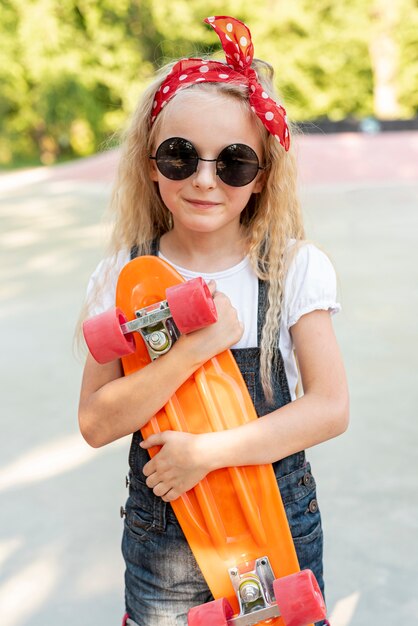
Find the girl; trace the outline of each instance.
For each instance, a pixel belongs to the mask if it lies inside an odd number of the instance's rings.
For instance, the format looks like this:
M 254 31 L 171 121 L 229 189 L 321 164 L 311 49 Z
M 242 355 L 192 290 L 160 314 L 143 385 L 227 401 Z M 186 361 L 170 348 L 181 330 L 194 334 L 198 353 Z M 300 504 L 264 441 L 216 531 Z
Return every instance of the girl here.
M 88 289 L 89 315 L 97 314 L 114 304 L 116 278 L 122 267 L 135 255 L 156 254 L 171 263 L 186 279 L 201 275 L 208 281 L 218 311 L 218 323 L 180 338 L 170 352 L 134 374 L 123 378 L 120 361 L 100 366 L 88 355 L 81 388 L 79 419 L 81 432 L 89 444 L 97 448 L 133 432 L 129 458 L 130 480 L 122 548 L 126 566 L 126 623 L 144 626 L 173 626 L 187 623 L 188 608 L 212 599 L 169 504 L 216 468 L 240 465 L 273 463 L 301 566 L 312 569 L 323 591 L 321 522 L 313 476 L 303 450 L 343 433 L 348 423 L 348 396 L 343 365 L 331 323 L 331 314 L 337 311 L 335 273 L 325 254 L 306 242 L 296 190 L 296 173 L 285 110 L 277 103 L 272 86 L 273 72 L 268 64 L 253 59 L 251 36 L 245 24 L 227 16 L 206 19 L 219 36 L 228 62 L 187 58 L 164 68 L 140 101 L 127 134 L 112 202 L 116 216 L 110 257 L 101 263 L 93 275 Z M 259 420 L 225 432 L 196 435 L 166 431 L 143 442 L 139 430 L 168 400 L 178 387 L 205 361 L 227 348 L 232 348 L 259 415 Z M 158 444 L 161 451 L 150 462 L 147 449 Z M 298 367 L 305 395 L 296 394 Z

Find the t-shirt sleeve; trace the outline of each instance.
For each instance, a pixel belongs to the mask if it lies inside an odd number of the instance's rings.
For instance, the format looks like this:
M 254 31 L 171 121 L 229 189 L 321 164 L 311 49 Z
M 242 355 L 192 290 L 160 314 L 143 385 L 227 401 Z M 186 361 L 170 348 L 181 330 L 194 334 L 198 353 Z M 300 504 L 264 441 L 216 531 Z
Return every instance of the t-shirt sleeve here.
M 297 251 L 290 265 L 286 278 L 283 305 L 283 321 L 288 328 L 294 325 L 302 316 L 315 310 L 327 310 L 333 315 L 341 310 L 341 306 L 337 301 L 337 283 L 335 270 L 327 255 L 312 244 L 303 244 Z
M 116 255 L 102 259 L 92 274 L 87 285 L 86 296 L 88 315 L 90 317 L 101 313 L 115 306 L 116 287 L 119 274 L 124 265 L 130 261 L 128 251 L 119 251 Z

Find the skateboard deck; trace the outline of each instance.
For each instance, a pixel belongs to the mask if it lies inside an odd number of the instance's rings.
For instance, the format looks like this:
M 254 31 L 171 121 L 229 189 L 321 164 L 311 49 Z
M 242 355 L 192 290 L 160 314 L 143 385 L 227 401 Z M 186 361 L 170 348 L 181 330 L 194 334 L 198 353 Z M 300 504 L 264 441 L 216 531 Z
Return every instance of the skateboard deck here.
M 299 571 L 299 565 L 284 508 L 272 465 L 224 468 L 210 473 L 195 487 L 171 503 L 172 507 L 204 577 L 215 599 L 227 598 L 236 614 L 240 610 L 229 572 L 230 567 L 249 565 L 260 557 L 268 557 L 276 579 Z M 167 430 L 185 431 L 195 434 L 232 428 L 258 418 L 244 380 L 231 352 L 227 350 L 208 361 L 181 386 L 168 402 L 142 429 L 143 438 Z M 132 320 L 138 310 L 165 299 L 167 288 L 183 282 L 183 278 L 166 262 L 153 256 L 142 256 L 132 261 L 123 268 L 117 284 L 116 305 Z M 136 352 L 122 358 L 124 374 L 128 375 L 150 363 L 151 358 L 141 336 L 135 332 Z M 260 623 L 281 626 L 285 625 L 280 616 Z M 152 456 L 159 450 L 154 448 L 149 451 Z

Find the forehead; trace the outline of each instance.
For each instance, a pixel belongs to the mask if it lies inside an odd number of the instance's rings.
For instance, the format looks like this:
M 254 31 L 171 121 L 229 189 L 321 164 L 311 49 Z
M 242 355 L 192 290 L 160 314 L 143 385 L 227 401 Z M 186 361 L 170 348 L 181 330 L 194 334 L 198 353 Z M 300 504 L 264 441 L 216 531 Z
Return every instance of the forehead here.
M 261 134 L 254 114 L 245 100 L 241 100 L 234 96 L 216 91 L 195 88 L 181 90 L 166 106 L 161 115 L 161 122 L 157 135 L 158 143 L 169 137 L 178 136 L 184 137 L 195 144 L 197 148 L 215 145 L 221 147 L 233 143 L 245 143 L 261 151 L 262 145 Z

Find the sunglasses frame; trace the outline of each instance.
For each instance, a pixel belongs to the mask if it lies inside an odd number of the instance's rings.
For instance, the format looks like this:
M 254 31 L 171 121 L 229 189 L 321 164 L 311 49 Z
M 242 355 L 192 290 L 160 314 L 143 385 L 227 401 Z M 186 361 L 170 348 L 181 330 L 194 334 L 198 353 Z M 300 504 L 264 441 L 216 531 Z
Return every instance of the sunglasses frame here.
M 149 159 L 155 160 L 157 167 L 161 174 L 170 180 L 185 180 L 196 173 L 199 161 L 210 162 L 217 162 L 216 174 L 224 184 L 234 187 L 240 187 L 245 186 L 253 182 L 260 170 L 263 170 L 267 168 L 261 166 L 255 150 L 246 144 L 236 143 L 231 144 L 223 148 L 218 155 L 216 159 L 207 159 L 200 157 L 194 145 L 188 140 L 181 137 L 172 137 L 163 141 L 156 150 L 155 156 L 149 155 Z M 249 180 L 243 183 L 235 184 L 224 180 L 223 171 L 218 169 L 218 163 L 222 154 L 229 148 L 233 147 L 243 147 L 251 152 L 250 156 L 254 155 L 255 161 L 257 163 L 257 167 L 254 171 L 254 176 Z M 192 157 L 195 161 L 195 165 L 193 170 L 185 176 L 180 178 L 167 176 L 167 173 L 160 169 L 159 160 L 159 152 L 164 145 L 175 140 L 178 140 L 190 145 L 192 149 L 190 152 Z M 228 168 L 224 171 L 228 172 Z

